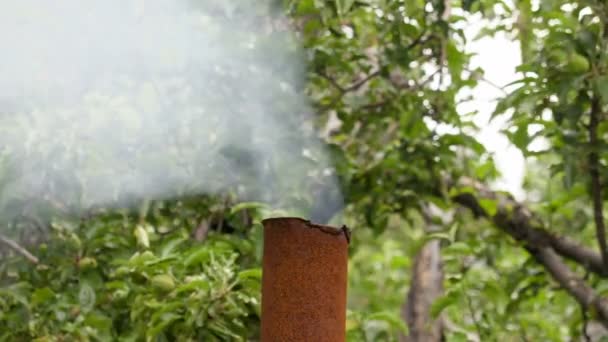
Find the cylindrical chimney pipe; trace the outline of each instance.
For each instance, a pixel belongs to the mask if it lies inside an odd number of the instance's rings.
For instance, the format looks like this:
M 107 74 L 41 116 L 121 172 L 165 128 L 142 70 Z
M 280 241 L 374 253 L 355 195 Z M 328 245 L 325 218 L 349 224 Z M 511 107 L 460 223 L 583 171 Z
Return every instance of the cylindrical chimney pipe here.
M 345 342 L 348 245 L 351 233 L 346 227 L 338 228 L 314 224 L 299 218 L 272 218 L 263 221 L 264 229 L 263 271 L 262 278 L 262 303 L 261 342 L 313 341 L 326 342 Z

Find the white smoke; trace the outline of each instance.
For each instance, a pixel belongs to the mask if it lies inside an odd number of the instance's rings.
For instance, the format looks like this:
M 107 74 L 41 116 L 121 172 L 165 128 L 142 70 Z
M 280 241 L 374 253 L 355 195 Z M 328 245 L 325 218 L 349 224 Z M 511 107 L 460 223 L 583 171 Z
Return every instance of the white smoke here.
M 0 188 L 0 214 L 9 219 L 25 206 L 38 208 L 39 212 L 67 211 L 75 214 L 92 207 L 130 205 L 144 199 L 168 198 L 188 194 L 234 191 L 244 197 L 286 207 L 303 196 L 311 196 L 310 184 L 322 184 L 335 190 L 334 176 L 322 176 L 329 167 L 321 145 L 303 124 L 310 120 L 311 110 L 302 94 L 303 66 L 297 43 L 285 27 L 285 20 L 264 1 L 231 2 L 227 1 L 112 0 L 80 1 L 0 0 Z M 334 193 L 331 202 L 341 201 Z M 302 156 L 305 148 L 311 156 Z

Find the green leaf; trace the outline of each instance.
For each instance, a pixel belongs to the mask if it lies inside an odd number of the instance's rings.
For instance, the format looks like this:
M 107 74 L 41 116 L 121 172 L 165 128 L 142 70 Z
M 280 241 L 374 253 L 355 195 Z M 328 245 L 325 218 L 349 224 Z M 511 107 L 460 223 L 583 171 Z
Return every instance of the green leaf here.
M 492 217 L 492 216 L 496 215 L 498 207 L 498 202 L 494 199 L 489 199 L 483 198 L 478 200 L 478 201 L 480 205 L 488 215 Z
M 599 95 L 601 99 L 604 104 L 608 104 L 608 76 L 604 75 L 598 77 L 594 80 L 595 90 Z
M 387 323 L 392 327 L 404 334 L 407 334 L 408 330 L 407 326 L 399 315 L 391 312 L 385 311 L 380 312 L 376 312 L 369 315 L 365 317 L 365 321 L 383 321 Z
M 297 9 L 296 14 L 298 15 L 302 15 L 311 14 L 316 12 L 315 1 L 313 0 L 301 0 L 297 1 Z
M 97 311 L 92 311 L 87 314 L 85 319 L 84 324 L 95 329 L 96 329 L 102 340 L 111 339 L 112 319 L 109 317 Z
M 54 298 L 55 294 L 50 288 L 46 287 L 38 289 L 37 289 L 32 293 L 31 302 L 31 306 L 36 306 L 40 304 L 42 304 Z
M 188 255 L 184 261 L 184 264 L 187 268 L 196 264 L 206 263 L 206 262 L 210 261 L 211 257 L 210 250 L 205 248 L 198 248 Z
M 188 240 L 182 237 L 177 237 L 179 238 L 171 239 L 168 243 L 164 244 L 160 251 L 160 257 L 162 258 L 167 257 L 173 253 L 179 245 L 183 244 Z
M 577 33 L 576 38 L 577 41 L 583 49 L 586 55 L 592 56 L 595 55 L 596 45 L 596 35 L 592 32 L 588 30 L 584 29 Z
M 465 64 L 465 58 L 462 52 L 457 49 L 455 43 L 450 39 L 446 45 L 446 55 L 448 67 L 451 75 L 454 80 L 461 80 L 461 74 L 464 68 Z
M 333 0 L 335 1 L 335 5 L 337 9 L 339 15 L 342 16 L 348 13 L 350 10 L 355 1 L 353 0 Z
M 435 319 L 448 307 L 458 302 L 460 298 L 460 292 L 456 291 L 452 291 L 435 300 L 432 305 L 430 310 L 431 318 Z
M 177 287 L 175 291 L 176 294 L 179 294 L 183 292 L 201 291 L 204 292 L 210 290 L 210 284 L 209 280 L 205 279 L 206 280 L 193 280 L 186 283 Z
M 96 300 L 95 290 L 86 282 L 82 282 L 80 286 L 79 294 L 78 296 L 81 309 L 84 313 L 88 312 L 94 308 Z
M 470 186 L 456 186 L 458 187 L 454 187 L 450 188 L 449 192 L 449 196 L 452 197 L 463 194 L 471 194 L 476 195 L 477 191 L 474 187 Z
M 232 215 L 246 209 L 260 209 L 265 208 L 268 206 L 264 203 L 258 202 L 241 202 L 231 208 L 230 213 Z
M 451 244 L 444 249 L 444 254 L 447 255 L 457 255 L 462 256 L 471 255 L 473 251 L 471 247 L 466 243 L 459 241 L 458 241 Z
M 460 225 L 458 222 L 454 222 L 451 226 L 449 230 L 448 237 L 449 235 L 449 241 L 453 243 L 454 242 L 456 241 L 457 234 L 460 227 Z
M 512 143 L 518 148 L 522 151 L 527 151 L 527 149 L 529 142 L 528 127 L 527 123 L 525 123 L 517 126 L 517 130 L 513 133 L 509 134 L 509 137 Z
M 245 279 L 252 279 L 261 280 L 262 276 L 262 269 L 260 268 L 256 268 L 254 269 L 250 269 L 239 272 L 238 277 L 238 278 L 242 280 Z
M 488 161 L 476 167 L 475 172 L 477 179 L 483 180 L 488 178 L 492 178 L 491 179 L 496 177 L 498 172 L 497 173 L 496 167 L 493 161 Z
M 451 236 L 447 233 L 439 232 L 435 232 L 437 233 L 430 233 L 425 235 L 424 238 L 425 241 L 436 240 L 434 239 L 442 240 L 451 241 Z
M 182 318 L 181 316 L 174 313 L 164 313 L 159 320 L 159 322 L 151 326 L 151 328 L 147 331 L 147 335 L 150 337 L 155 337 L 165 330 L 169 325 L 178 320 Z

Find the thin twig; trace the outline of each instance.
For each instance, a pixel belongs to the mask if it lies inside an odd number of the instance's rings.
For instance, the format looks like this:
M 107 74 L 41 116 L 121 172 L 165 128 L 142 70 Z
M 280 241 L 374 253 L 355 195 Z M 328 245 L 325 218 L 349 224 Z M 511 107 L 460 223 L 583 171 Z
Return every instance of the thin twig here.
M 504 95 L 508 95 L 508 92 L 502 87 L 493 82 L 488 79 L 484 77 L 479 77 L 479 80 L 489 85 L 498 90 Z
M 440 67 L 432 73 L 428 75 L 426 79 L 425 79 L 421 82 L 415 85 L 415 87 L 413 87 L 413 90 L 419 90 L 434 79 L 437 74 L 440 74 L 441 77 L 442 73 L 442 68 Z
M 366 83 L 373 78 L 380 75 L 380 69 L 376 71 L 371 73 L 367 76 L 359 81 L 344 89 L 344 92 L 348 92 L 357 90 Z
M 381 100 L 381 101 L 368 104 L 359 107 L 359 109 L 366 110 L 373 110 L 384 106 L 388 104 L 393 98 L 388 99 L 390 100 Z
M 411 87 L 395 87 L 401 89 L 406 89 L 407 91 L 414 92 L 419 90 L 432 81 L 437 74 L 441 72 L 441 67 L 432 73 L 428 75 L 425 79 Z M 356 109 L 367 110 L 374 110 L 382 107 L 388 104 L 392 101 L 398 96 L 392 95 L 386 99 L 376 102 L 364 105 Z
M 599 145 L 597 132 L 600 121 L 601 109 L 600 100 L 596 97 L 592 99 L 589 128 L 588 126 L 590 151 L 588 159 L 589 163 L 589 171 L 591 179 L 591 189 L 593 205 L 594 218 L 596 229 L 596 235 L 602 257 L 604 268 L 608 270 L 608 249 L 606 239 L 605 226 L 603 214 L 603 205 L 601 189 L 599 158 L 597 149 Z
M 361 87 L 373 78 L 380 75 L 380 69 L 371 73 L 362 79 L 346 87 L 341 86 L 335 79 L 327 74 L 323 71 L 317 71 L 317 74 L 322 78 L 328 81 L 334 88 L 338 90 L 339 94 L 334 98 L 331 101 L 328 105 L 322 106 L 321 110 L 325 110 L 331 108 L 339 102 L 343 97 L 346 93 L 358 90 Z
M 423 44 L 434 38 L 434 35 L 431 35 L 425 38 L 424 40 L 426 33 L 426 31 L 424 31 L 406 47 L 406 50 L 409 50 L 413 48 L 418 45 Z
M 336 80 L 324 72 L 322 71 L 318 71 L 317 73 L 318 75 L 326 80 L 335 88 L 342 94 L 346 91 L 345 90 L 342 86 L 340 86 Z
M 466 71 L 467 71 L 472 74 L 476 74 L 477 79 L 489 85 L 499 91 L 504 95 L 508 95 L 509 94 L 504 88 L 504 87 L 497 84 L 492 81 L 481 75 L 477 75 L 475 71 L 475 70 L 466 69 Z
M 13 240 L 3 235 L 0 235 L 0 243 L 7 245 L 9 247 L 19 254 L 20 254 L 28 260 L 34 264 L 38 264 L 39 263 L 39 259 L 23 247 Z
M 380 70 L 376 70 L 368 75 L 362 79 L 346 87 L 341 86 L 334 78 L 322 71 L 317 72 L 318 75 L 326 80 L 343 95 L 346 93 L 357 90 L 362 86 L 373 78 L 380 75 Z

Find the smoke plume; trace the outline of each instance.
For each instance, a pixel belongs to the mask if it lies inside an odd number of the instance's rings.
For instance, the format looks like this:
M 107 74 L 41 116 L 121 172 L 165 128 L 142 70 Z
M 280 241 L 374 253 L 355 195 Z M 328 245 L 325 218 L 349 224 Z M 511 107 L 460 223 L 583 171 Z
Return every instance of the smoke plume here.
M 263 201 L 273 206 L 301 212 L 316 194 L 335 204 L 341 201 L 332 171 L 322 146 L 311 127 L 311 111 L 303 94 L 304 70 L 303 55 L 284 18 L 267 1 L 179 1 L 145 0 L 61 1 L 3 0 L 0 5 L 0 213 L 2 220 L 11 219 L 26 208 L 42 216 L 56 212 L 80 213 L 91 208 L 129 206 L 145 199 L 160 199 L 201 193 L 214 194 L 230 191 L 244 199 Z M 327 212 L 303 213 L 325 218 Z

